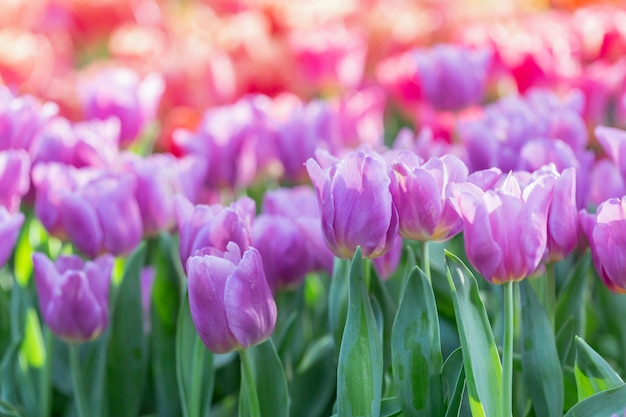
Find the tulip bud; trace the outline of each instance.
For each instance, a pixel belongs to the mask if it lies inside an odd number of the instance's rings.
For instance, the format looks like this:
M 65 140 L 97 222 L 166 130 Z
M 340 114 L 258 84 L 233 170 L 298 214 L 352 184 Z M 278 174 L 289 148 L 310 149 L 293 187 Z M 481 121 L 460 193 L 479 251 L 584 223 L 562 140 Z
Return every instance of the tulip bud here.
M 306 164 L 308 172 L 317 190 L 322 216 L 322 228 L 326 242 L 335 255 L 344 259 L 351 259 L 356 249 L 360 246 L 364 257 L 373 258 L 382 255 L 391 249 L 398 230 L 398 215 L 392 199 L 391 188 L 392 179 L 390 166 L 384 161 L 380 155 L 362 150 L 349 152 L 341 161 L 332 166 L 324 169 L 313 159 L 309 159 Z
M 206 248 L 195 256 L 190 257 L 187 262 L 189 303 L 193 322 L 202 340 L 209 350 L 215 353 L 224 353 L 258 344 L 269 338 L 274 330 L 277 314 L 276 306 L 270 289 L 264 275 L 261 256 L 255 248 L 249 247 L 242 255 L 239 246 L 230 241 L 225 252 L 210 248 Z
M 4 207 L 0 206 L 0 267 L 2 267 L 9 259 L 12 253 L 18 237 L 20 230 L 25 218 L 24 214 L 20 212 L 12 214 Z
M 107 329 L 109 318 L 109 292 L 114 258 L 110 255 L 104 255 L 93 261 L 83 261 L 79 256 L 61 256 L 54 263 L 42 253 L 33 253 L 34 272 L 40 309 L 44 321 L 57 336 L 69 342 L 85 342 L 95 339 Z

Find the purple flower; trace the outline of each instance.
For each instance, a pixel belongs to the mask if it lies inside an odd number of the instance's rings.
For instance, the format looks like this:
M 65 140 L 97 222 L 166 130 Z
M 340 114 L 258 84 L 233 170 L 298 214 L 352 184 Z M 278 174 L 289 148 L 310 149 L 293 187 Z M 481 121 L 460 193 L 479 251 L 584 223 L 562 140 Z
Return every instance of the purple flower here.
M 426 50 L 419 50 L 415 52 L 415 58 L 417 62 L 417 70 L 418 82 L 425 98 L 431 105 L 440 110 L 458 110 L 471 105 L 479 104 L 485 92 L 488 70 L 491 60 L 490 54 L 486 51 L 474 51 L 458 46 L 441 44 Z
M 618 293 L 626 293 L 626 258 L 624 254 L 626 250 L 626 196 L 620 199 L 616 198 L 610 199 L 599 205 L 595 214 L 591 214 L 584 210 L 580 211 L 580 223 L 591 249 L 592 258 L 598 275 L 609 289 Z
M 2 267 L 8 260 L 13 252 L 19 233 L 24 221 L 25 217 L 23 213 L 19 212 L 12 214 L 4 207 L 0 206 L 0 267 Z
M 509 173 L 500 187 L 493 190 L 484 191 L 470 182 L 451 185 L 448 190 L 451 203 L 463 220 L 464 226 L 464 239 L 467 256 L 472 266 L 478 270 L 487 281 L 498 284 L 508 281 L 519 281 L 531 275 L 539 265 L 546 251 L 548 214 L 555 181 L 554 177 L 545 175 L 533 180 L 524 189 L 513 175 Z
M 274 330 L 277 314 L 276 306 L 269 286 L 265 278 L 260 254 L 255 248 L 249 247 L 242 255 L 239 247 L 235 242 L 230 242 L 225 253 L 211 248 L 189 258 L 187 262 L 189 303 L 193 322 L 202 340 L 209 350 L 215 353 L 224 353 L 258 344 L 269 338 Z
M 251 245 L 251 228 L 255 213 L 255 202 L 246 196 L 226 207 L 219 204 L 210 206 L 201 204 L 195 206 L 184 197 L 179 195 L 175 199 L 175 208 L 180 239 L 179 250 L 182 264 L 186 265 L 187 259 L 203 248 L 212 248 L 226 252 L 228 243 L 232 241 L 241 249 L 245 250 Z
M 364 257 L 372 258 L 382 255 L 391 249 L 398 230 L 398 215 L 392 199 L 391 188 L 393 179 L 390 166 L 376 153 L 363 150 L 357 150 L 349 153 L 335 165 L 323 169 L 315 160 L 309 159 L 306 164 L 308 172 L 317 191 L 319 203 L 321 209 L 322 229 L 327 244 L 336 256 L 349 260 L 360 245 Z
M 118 256 L 130 253 L 140 242 L 142 235 L 142 228 L 140 212 L 135 197 L 136 181 L 134 177 L 128 174 L 116 174 L 106 171 L 86 168 L 78 169 L 54 163 L 37 165 L 32 173 L 36 189 L 35 212 L 48 232 L 63 239 L 68 238 L 83 253 L 92 258 L 103 252 L 108 252 Z
M 165 86 L 164 81 L 158 73 L 152 73 L 141 79 L 138 74 L 127 68 L 108 68 L 99 72 L 91 79 L 81 85 L 80 97 L 85 115 L 87 119 L 97 118 L 103 120 L 113 116 L 120 121 L 120 143 L 124 145 L 133 142 L 141 133 L 147 124 L 155 117 Z
M 398 211 L 399 223 L 399 234 L 404 238 L 422 241 L 433 240 L 439 241 L 448 239 L 460 232 L 463 224 L 458 215 L 447 200 L 445 194 L 446 187 L 451 183 L 466 181 L 468 174 L 467 168 L 461 160 L 452 155 L 447 155 L 440 158 L 432 158 L 422 165 L 413 164 L 409 165 L 402 162 L 393 162 L 392 166 L 396 176 L 397 181 L 393 182 L 392 189 L 393 200 Z
M 285 216 L 265 214 L 261 214 L 254 221 L 252 228 L 252 245 L 257 248 L 263 260 L 263 266 L 266 278 L 273 292 L 279 288 L 293 288 L 300 284 L 304 279 L 307 273 L 313 270 L 314 261 L 313 254 L 309 249 L 307 242 L 307 237 L 301 228 L 293 221 Z
M 372 260 L 375 269 L 382 280 L 386 280 L 390 278 L 397 268 L 401 259 L 403 244 L 403 239 L 397 236 L 390 251 L 389 251 L 384 255 Z
M 96 338 L 107 329 L 109 318 L 109 292 L 114 258 L 110 255 L 105 255 L 93 261 L 84 262 L 79 256 L 61 256 L 54 263 L 43 254 L 34 252 L 33 257 L 34 271 L 40 310 L 44 321 L 57 336 L 69 342 L 85 342 Z
M 30 188 L 30 168 L 31 166 L 29 154 L 25 151 L 20 149 L 11 149 L 13 150 L 0 151 L 0 206 L 4 207 L 10 212 L 14 213 L 19 211 L 22 197 L 24 197 Z

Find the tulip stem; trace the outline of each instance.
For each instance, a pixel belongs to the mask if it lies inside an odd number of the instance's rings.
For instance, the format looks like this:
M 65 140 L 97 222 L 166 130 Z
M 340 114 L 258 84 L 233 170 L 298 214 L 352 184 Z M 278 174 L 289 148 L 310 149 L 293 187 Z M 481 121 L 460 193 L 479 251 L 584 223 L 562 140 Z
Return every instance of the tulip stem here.
M 514 327 L 514 300 L 513 281 L 508 281 L 503 284 L 504 296 L 504 331 L 503 354 L 502 393 L 502 417 L 508 417 L 512 416 L 512 384 L 513 362 L 513 349 Z
M 82 377 L 80 365 L 79 350 L 79 344 L 73 343 L 69 343 L 70 369 L 72 382 L 74 393 L 77 415 L 79 417 L 86 417 L 88 416 L 84 394 Z
M 546 265 L 546 274 L 544 296 L 544 306 L 549 319 L 551 325 L 554 330 L 556 298 L 556 285 L 555 270 L 555 266 L 553 262 L 548 262 Z
M 433 281 L 432 280 L 431 276 L 430 263 L 429 246 L 429 242 L 427 241 L 423 241 L 421 246 L 422 250 L 422 269 L 426 276 L 429 282 Z
M 239 351 L 240 355 L 242 376 L 245 380 L 246 392 L 248 399 L 249 417 L 261 417 L 261 413 L 259 400 L 254 376 L 254 372 L 251 361 L 254 359 L 245 349 Z

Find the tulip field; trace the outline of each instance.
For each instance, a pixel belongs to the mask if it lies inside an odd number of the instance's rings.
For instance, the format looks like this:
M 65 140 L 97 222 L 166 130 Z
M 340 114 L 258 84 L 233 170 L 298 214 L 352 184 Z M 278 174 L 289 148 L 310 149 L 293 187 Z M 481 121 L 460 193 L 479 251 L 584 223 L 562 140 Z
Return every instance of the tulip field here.
M 0 417 L 626 417 L 626 3 L 622 0 L 338 0 L 0 0 Z

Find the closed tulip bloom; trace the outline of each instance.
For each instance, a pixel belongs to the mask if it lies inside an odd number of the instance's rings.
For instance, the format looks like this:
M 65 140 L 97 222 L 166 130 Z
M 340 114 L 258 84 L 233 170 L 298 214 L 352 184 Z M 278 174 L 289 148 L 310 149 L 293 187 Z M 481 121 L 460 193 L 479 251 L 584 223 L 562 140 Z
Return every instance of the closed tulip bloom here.
M 25 218 L 24 214 L 20 212 L 12 214 L 4 207 L 0 206 L 0 268 L 7 262 L 13 252 L 21 228 Z
M 337 163 L 324 169 L 313 159 L 309 159 L 306 164 L 308 172 L 317 191 L 321 214 L 322 228 L 327 245 L 336 256 L 345 259 L 350 259 L 360 245 L 364 257 L 373 258 L 384 254 L 391 249 L 398 230 L 398 215 L 391 195 L 392 176 L 390 166 L 376 153 L 357 150 L 349 153 Z
M 30 171 L 31 163 L 29 155 L 25 150 L 13 149 L 12 150 L 0 151 L 0 206 L 4 206 L 8 210 L 13 213 L 19 211 L 22 197 L 27 193 L 30 187 Z
M 446 155 L 440 158 L 432 158 L 422 165 L 408 165 L 402 162 L 393 162 L 393 168 L 397 181 L 393 182 L 392 193 L 395 205 L 398 211 L 399 223 L 399 234 L 404 238 L 422 241 L 434 240 L 439 241 L 446 240 L 460 232 L 463 224 L 459 216 L 447 200 L 445 194 L 446 187 L 451 183 L 462 182 L 467 179 L 468 171 L 464 163 L 454 155 Z
M 555 184 L 552 201 L 550 205 L 548 220 L 548 236 L 547 247 L 549 259 L 552 262 L 561 260 L 570 254 L 578 244 L 579 234 L 579 222 L 576 202 L 577 198 L 576 189 L 576 173 L 574 168 L 566 168 L 558 177 Z
M 546 251 L 548 214 L 554 186 L 554 177 L 546 175 L 533 180 L 524 189 L 513 175 L 509 173 L 500 187 L 493 190 L 484 191 L 469 182 L 451 185 L 448 192 L 453 206 L 464 221 L 464 239 L 467 256 L 473 267 L 478 270 L 487 281 L 498 284 L 510 281 L 519 281 L 531 275 L 539 265 Z
M 225 252 L 207 248 L 204 252 L 192 257 L 187 261 L 189 302 L 192 318 L 197 331 L 207 348 L 215 353 L 224 353 L 258 344 L 269 338 L 274 330 L 277 314 L 276 306 L 269 286 L 265 278 L 261 256 L 255 248 L 250 247 L 242 254 L 237 244 L 230 242 Z
M 40 309 L 44 321 L 54 334 L 69 342 L 86 342 L 96 338 L 105 331 L 108 325 L 109 307 L 109 292 L 114 258 L 110 255 L 104 255 L 93 261 L 83 261 L 79 256 L 61 256 L 54 263 L 42 253 L 33 253 L 34 272 Z
M 626 250 L 626 197 L 609 199 L 599 205 L 595 214 L 591 214 L 584 210 L 580 212 L 581 227 L 589 243 L 594 264 L 598 275 L 607 287 L 612 291 L 618 293 L 626 293 L 626 258 L 623 254 Z

